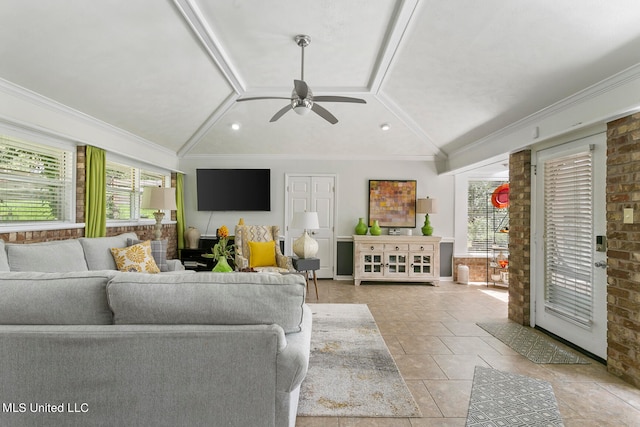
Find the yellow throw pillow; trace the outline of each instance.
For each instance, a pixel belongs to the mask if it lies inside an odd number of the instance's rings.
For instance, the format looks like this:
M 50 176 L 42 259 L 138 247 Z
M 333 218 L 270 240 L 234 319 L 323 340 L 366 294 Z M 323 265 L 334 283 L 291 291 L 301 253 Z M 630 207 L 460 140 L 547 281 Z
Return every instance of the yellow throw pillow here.
M 249 249 L 249 266 L 252 268 L 256 267 L 277 266 L 275 254 L 275 241 L 272 240 L 265 242 L 248 241 Z
M 130 272 L 159 273 L 160 271 L 152 255 L 152 253 L 150 241 L 144 241 L 144 242 L 123 248 L 112 248 L 110 249 L 116 264 L 119 271 Z

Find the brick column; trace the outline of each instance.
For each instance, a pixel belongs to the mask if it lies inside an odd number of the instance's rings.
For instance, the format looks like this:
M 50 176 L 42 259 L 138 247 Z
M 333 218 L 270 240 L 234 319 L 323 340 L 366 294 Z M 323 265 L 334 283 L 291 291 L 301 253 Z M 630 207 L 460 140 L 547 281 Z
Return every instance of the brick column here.
M 531 150 L 524 150 L 510 155 L 509 172 L 510 191 L 509 196 L 509 291 L 508 318 L 522 325 L 528 325 L 530 321 L 530 296 L 531 292 L 530 273 L 531 258 L 530 247 L 531 223 Z
M 606 217 L 607 221 L 608 259 L 607 281 L 608 285 L 607 300 L 608 322 L 608 370 L 613 374 L 640 388 L 640 113 L 639 113 L 608 123 L 607 140 Z M 624 224 L 623 219 L 623 208 L 634 208 L 633 224 Z

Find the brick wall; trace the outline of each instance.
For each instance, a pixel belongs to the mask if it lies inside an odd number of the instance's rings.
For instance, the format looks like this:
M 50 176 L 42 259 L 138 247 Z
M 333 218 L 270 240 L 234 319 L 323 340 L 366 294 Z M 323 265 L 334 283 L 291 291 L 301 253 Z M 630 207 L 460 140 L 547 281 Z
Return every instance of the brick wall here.
M 531 255 L 530 251 L 531 215 L 531 150 L 524 150 L 510 155 L 509 170 L 510 191 L 509 196 L 509 293 L 508 318 L 522 325 L 530 325 L 530 273 Z
M 472 282 L 487 282 L 488 278 L 487 273 L 487 257 L 454 257 L 453 268 L 454 266 L 453 276 L 453 280 L 456 281 L 458 280 L 457 274 L 458 265 L 465 265 L 469 267 L 469 280 Z
M 608 371 L 640 388 L 640 113 L 608 123 L 607 138 L 607 156 L 606 209 L 608 249 L 607 253 L 608 261 L 607 279 L 608 285 L 607 307 L 608 315 Z M 634 208 L 633 224 L 623 224 L 623 208 Z

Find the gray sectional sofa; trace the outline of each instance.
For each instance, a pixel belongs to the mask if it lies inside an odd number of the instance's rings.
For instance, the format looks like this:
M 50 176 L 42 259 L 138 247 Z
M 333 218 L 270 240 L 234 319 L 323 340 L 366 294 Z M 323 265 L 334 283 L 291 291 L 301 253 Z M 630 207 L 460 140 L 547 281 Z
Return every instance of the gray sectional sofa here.
M 13 245 L 4 245 L 0 239 L 0 398 L 2 402 L 0 425 L 29 426 L 294 426 L 300 387 L 308 368 L 312 319 L 305 301 L 306 284 L 302 276 L 261 273 L 189 273 L 157 274 L 123 273 L 107 268 L 66 271 L 72 261 L 69 241 L 60 241 L 59 263 L 43 260 L 50 270 L 60 264 L 62 271 L 11 271 L 13 265 L 27 266 L 27 261 L 15 264 Z M 25 256 L 28 244 L 20 252 Z

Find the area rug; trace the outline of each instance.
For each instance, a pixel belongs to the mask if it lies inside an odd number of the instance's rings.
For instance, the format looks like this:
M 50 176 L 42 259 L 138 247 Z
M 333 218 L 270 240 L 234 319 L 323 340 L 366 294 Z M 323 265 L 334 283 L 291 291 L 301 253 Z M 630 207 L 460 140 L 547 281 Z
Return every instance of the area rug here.
M 309 304 L 313 313 L 313 323 L 309 369 L 306 377 L 302 384 L 298 412 L 299 416 L 389 417 L 421 417 L 420 410 L 401 376 L 391 355 L 367 306 L 363 304 Z
M 477 427 L 498 426 L 505 427 L 516 426 L 539 427 L 560 427 L 564 425 L 562 420 L 551 384 L 545 381 L 531 378 L 526 376 L 499 371 L 494 369 L 476 366 L 472 386 L 471 396 L 466 423 L 466 427 Z
M 552 338 L 530 327 L 526 327 L 512 322 L 507 323 L 478 323 L 476 324 L 504 343 L 515 351 L 526 357 L 534 363 L 543 364 L 588 364 L 591 362 L 577 353 L 567 349 L 563 348 L 556 344 Z

